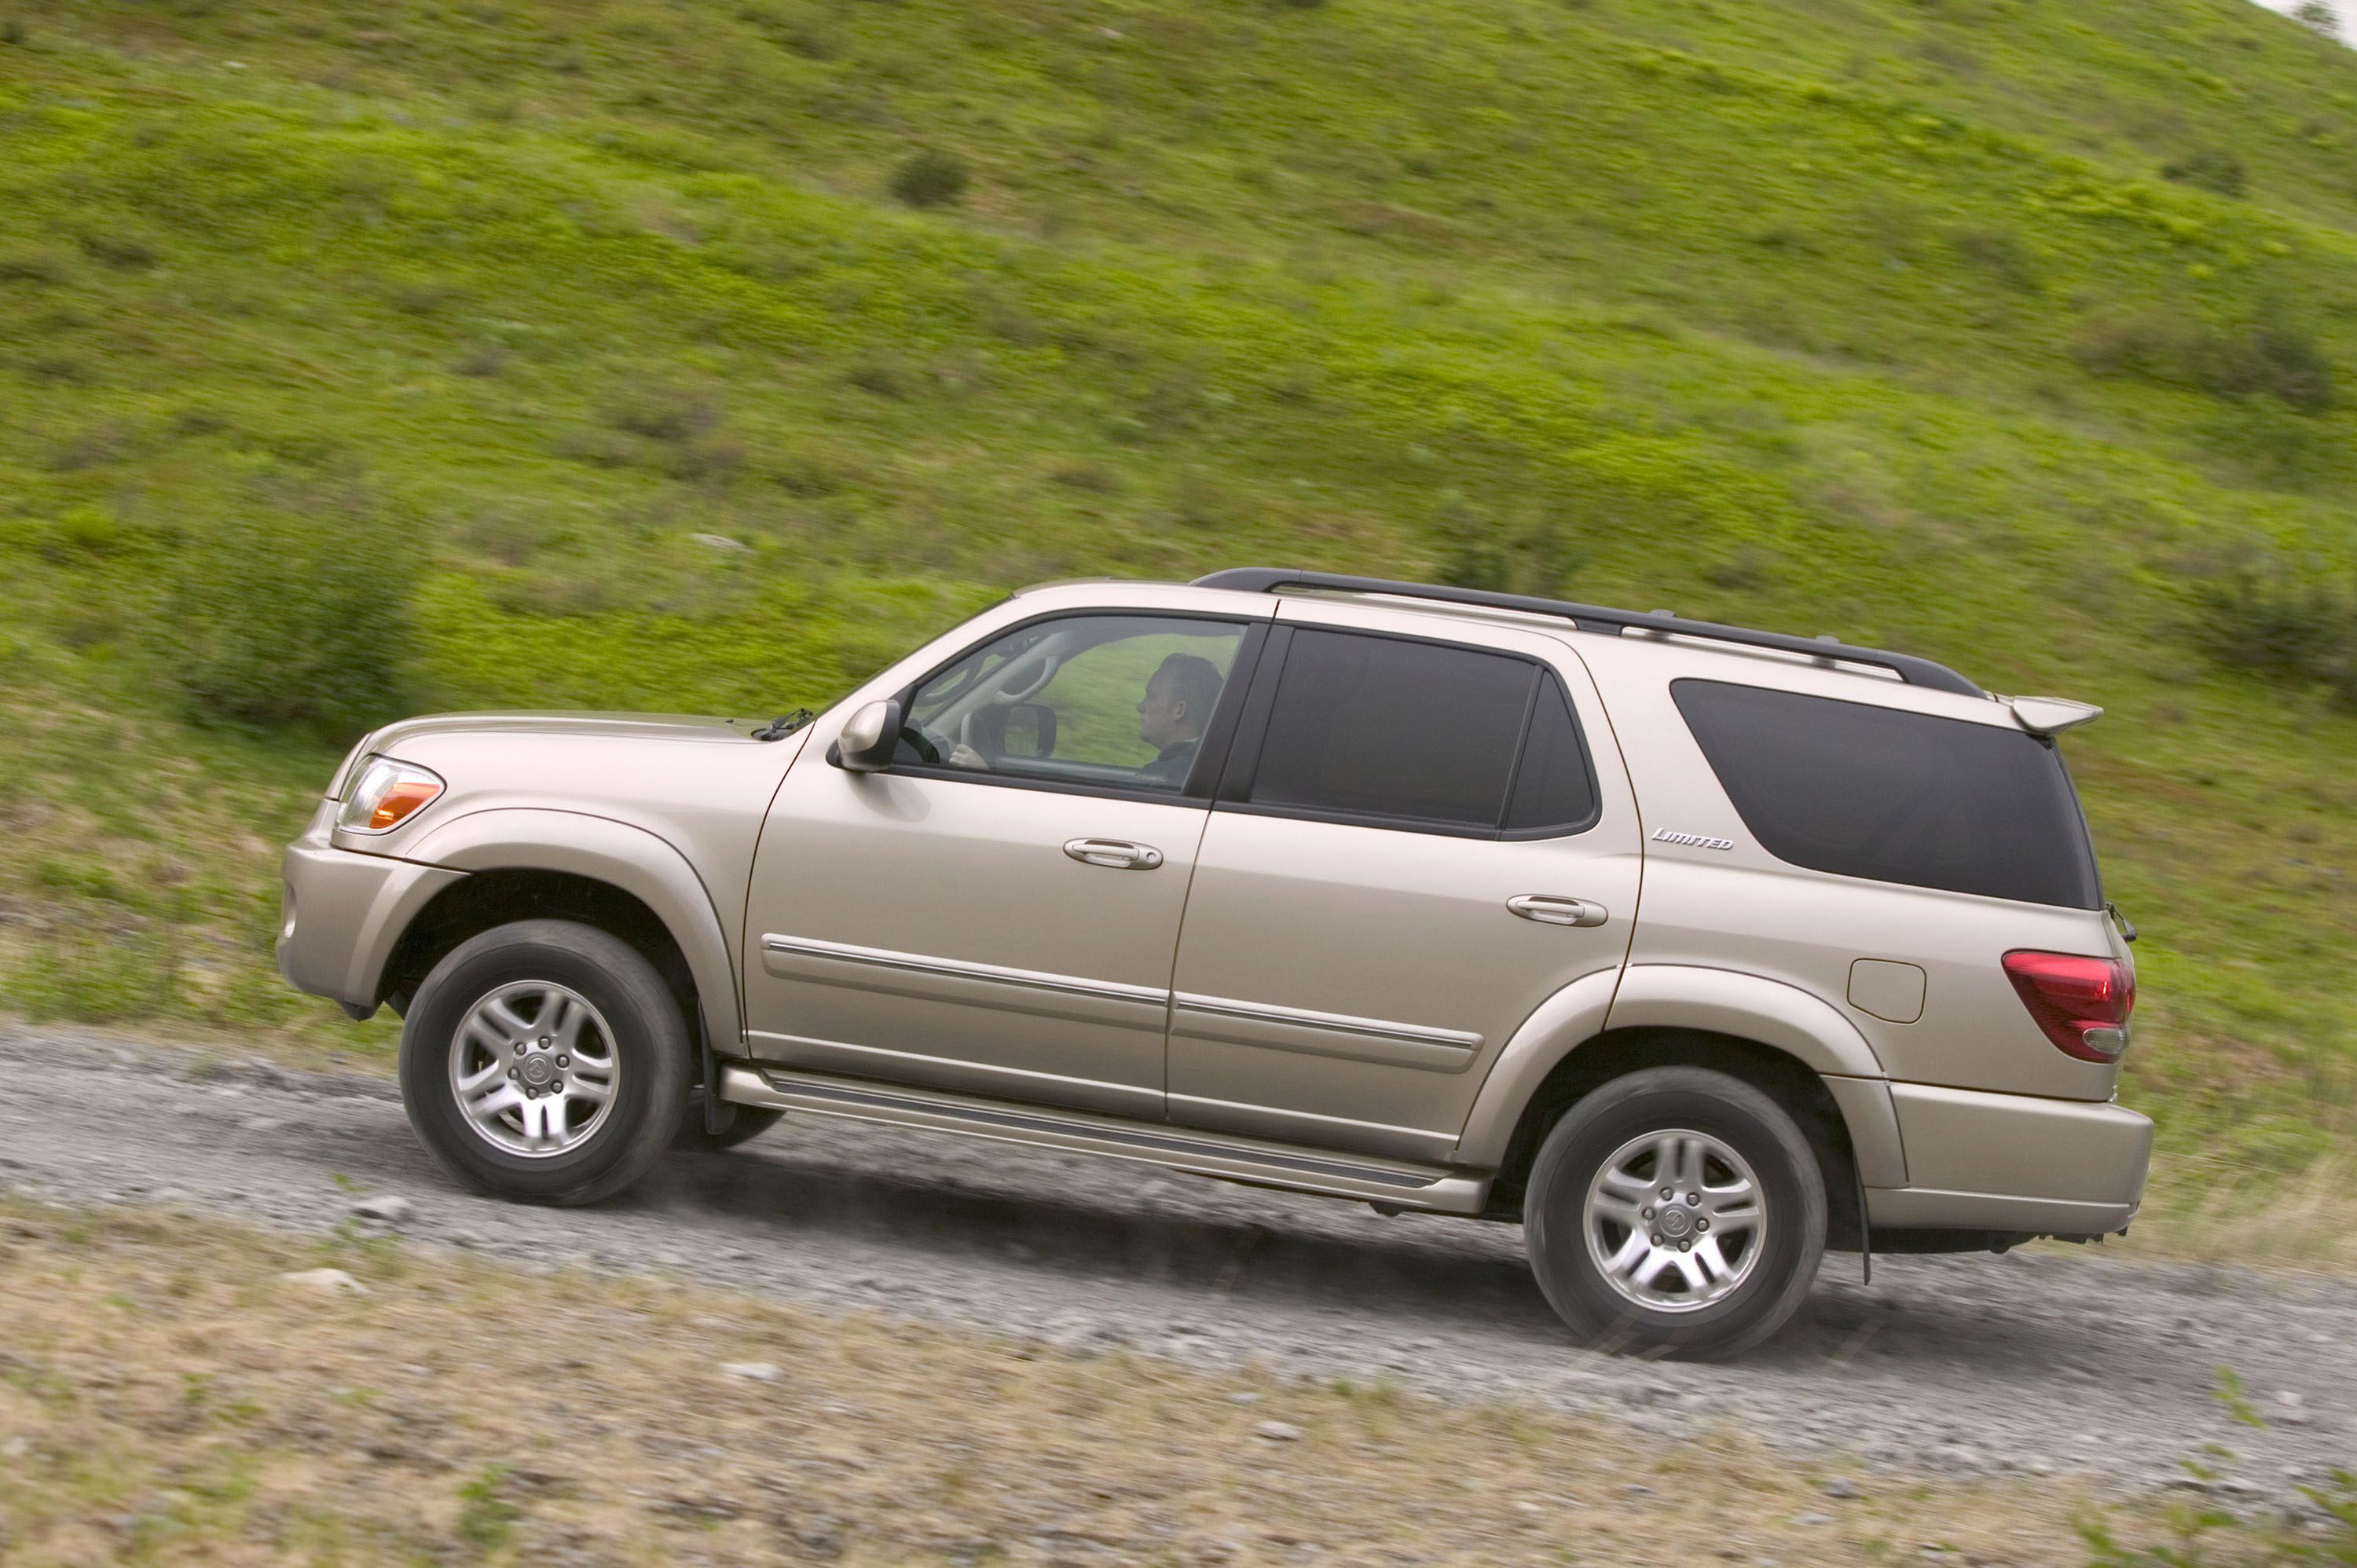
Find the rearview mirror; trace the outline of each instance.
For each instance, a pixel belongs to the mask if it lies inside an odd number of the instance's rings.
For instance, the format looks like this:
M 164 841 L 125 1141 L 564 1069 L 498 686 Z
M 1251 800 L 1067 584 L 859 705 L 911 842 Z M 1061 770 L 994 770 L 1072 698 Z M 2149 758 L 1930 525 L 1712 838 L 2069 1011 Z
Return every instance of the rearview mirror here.
M 883 770 L 890 762 L 901 730 L 901 707 L 897 700 L 878 700 L 864 705 L 853 714 L 827 752 L 827 761 L 854 773 Z

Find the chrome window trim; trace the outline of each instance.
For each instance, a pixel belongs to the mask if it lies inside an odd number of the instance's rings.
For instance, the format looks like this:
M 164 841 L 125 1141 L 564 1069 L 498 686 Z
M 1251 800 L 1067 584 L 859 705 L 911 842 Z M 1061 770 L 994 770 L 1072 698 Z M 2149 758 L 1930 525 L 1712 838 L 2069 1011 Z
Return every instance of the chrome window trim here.
M 1050 993 L 1159 1005 L 1167 1004 L 1171 995 L 1168 989 L 1020 969 L 771 933 L 763 936 L 764 950 L 791 956 L 828 960 L 955 979 L 983 981 Z

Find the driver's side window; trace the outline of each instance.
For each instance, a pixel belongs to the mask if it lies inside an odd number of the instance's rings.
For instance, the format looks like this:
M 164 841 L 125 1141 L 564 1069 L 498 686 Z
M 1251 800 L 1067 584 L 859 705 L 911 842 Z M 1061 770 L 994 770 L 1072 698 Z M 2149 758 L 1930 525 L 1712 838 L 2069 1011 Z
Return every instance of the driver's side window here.
M 1031 623 L 981 645 L 920 683 L 908 704 L 895 765 L 931 766 L 1008 778 L 1178 792 L 1184 788 L 1227 682 L 1245 628 L 1238 623 L 1187 618 L 1125 615 L 1072 617 Z

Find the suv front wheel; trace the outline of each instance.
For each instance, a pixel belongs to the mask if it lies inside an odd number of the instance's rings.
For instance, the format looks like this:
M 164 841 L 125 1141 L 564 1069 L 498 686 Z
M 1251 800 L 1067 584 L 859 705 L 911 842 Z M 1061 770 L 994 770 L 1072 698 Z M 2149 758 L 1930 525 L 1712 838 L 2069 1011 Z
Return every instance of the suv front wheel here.
M 1609 1349 L 1663 1350 L 1701 1357 L 1734 1355 L 1764 1340 L 1788 1321 L 1807 1295 L 1824 1251 L 1827 1217 L 1823 1175 L 1808 1141 L 1790 1114 L 1760 1090 L 1726 1074 L 1698 1067 L 1643 1069 L 1607 1084 L 1577 1102 L 1555 1124 L 1537 1155 L 1525 1195 L 1525 1236 L 1534 1273 L 1552 1305 L 1583 1340 Z
M 400 1083 L 409 1122 L 427 1150 L 465 1184 L 479 1191 L 527 1201 L 585 1205 L 618 1192 L 640 1177 L 668 1146 L 681 1122 L 690 1083 L 691 1038 L 677 1002 L 651 963 L 632 946 L 609 933 L 574 922 L 535 918 L 495 928 L 461 943 L 437 963 L 418 990 L 405 1019 L 400 1052 Z

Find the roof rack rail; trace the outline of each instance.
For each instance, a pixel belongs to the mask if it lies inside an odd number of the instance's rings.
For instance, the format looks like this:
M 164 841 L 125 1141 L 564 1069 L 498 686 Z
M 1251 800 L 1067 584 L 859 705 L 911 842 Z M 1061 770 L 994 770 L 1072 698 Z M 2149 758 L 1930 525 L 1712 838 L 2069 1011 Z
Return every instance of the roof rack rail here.
M 1811 639 L 1686 618 L 1667 613 L 1641 613 L 1528 596 L 1303 570 L 1244 567 L 1216 572 L 1193 580 L 1193 586 L 1248 592 L 1270 592 L 1296 588 L 1385 595 L 1569 618 L 1581 629 L 1615 634 L 1628 629 L 1714 640 L 1886 669 L 1909 684 L 1977 697 L 1988 694 L 1969 679 L 1934 661 L 1898 653 L 1847 645 L 1829 638 Z

